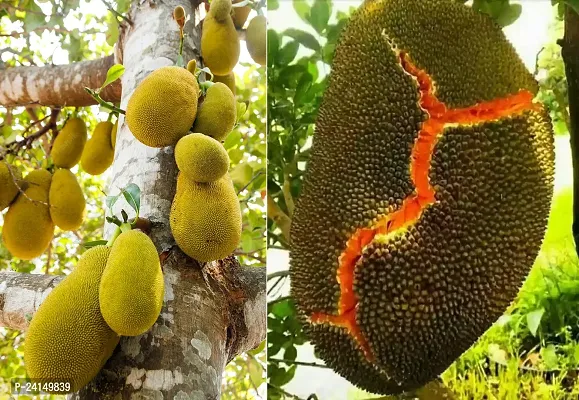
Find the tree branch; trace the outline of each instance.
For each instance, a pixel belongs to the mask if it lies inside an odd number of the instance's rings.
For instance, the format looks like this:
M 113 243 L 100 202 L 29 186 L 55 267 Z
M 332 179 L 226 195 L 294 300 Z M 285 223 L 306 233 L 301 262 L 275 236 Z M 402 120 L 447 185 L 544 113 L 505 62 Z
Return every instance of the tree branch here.
M 114 63 L 114 57 L 111 55 L 100 59 L 63 65 L 38 67 L 28 66 L 9 68 L 0 71 L 0 104 L 6 107 L 17 106 L 24 106 L 34 104 L 68 106 L 86 106 L 96 104 L 95 100 L 85 92 L 84 87 L 99 88 L 104 81 L 108 70 Z M 117 80 L 101 92 L 101 97 L 107 101 L 116 102 L 120 101 L 121 95 L 121 81 Z

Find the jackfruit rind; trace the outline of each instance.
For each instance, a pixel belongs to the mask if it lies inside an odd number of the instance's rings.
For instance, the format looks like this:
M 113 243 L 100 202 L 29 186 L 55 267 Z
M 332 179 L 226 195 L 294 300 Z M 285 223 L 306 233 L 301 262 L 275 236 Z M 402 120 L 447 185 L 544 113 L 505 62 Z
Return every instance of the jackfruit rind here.
M 238 62 L 240 51 L 240 44 L 237 32 L 230 15 L 231 7 L 231 2 L 228 0 L 214 0 L 211 4 L 210 9 L 203 23 L 201 42 L 201 52 L 205 66 L 209 68 L 213 74 L 222 75 L 226 75 L 230 73 Z
M 224 83 L 219 82 L 213 84 L 207 91 L 206 96 L 200 107 L 193 129 L 196 132 L 202 133 L 220 141 L 224 140 L 227 135 L 231 132 L 235 124 L 237 116 L 237 105 L 232 92 Z
M 234 24 L 237 29 L 242 29 L 251 11 L 252 10 L 250 6 L 244 6 L 242 7 L 237 7 L 233 8 L 233 10 L 232 19 Z M 241 2 L 243 0 L 233 0 L 233 4 Z
M 228 73 L 230 74 L 224 76 L 214 75 L 213 80 L 213 82 L 217 83 L 218 82 L 224 83 L 232 92 L 234 96 L 236 95 L 236 91 L 235 74 L 232 72 Z
M 9 164 L 4 161 L 0 161 L 0 211 L 4 210 L 7 207 L 12 203 L 19 193 L 19 189 L 17 185 L 21 175 L 19 170 L 15 167 Z
M 261 65 L 266 65 L 266 54 L 267 56 L 266 37 L 267 22 L 265 16 L 255 16 L 250 22 L 246 31 L 246 43 L 247 49 L 250 55 L 255 62 Z
M 229 166 L 229 157 L 227 152 L 221 143 L 210 137 L 199 133 L 193 133 L 182 138 L 177 144 L 175 148 L 175 158 L 179 171 L 190 180 L 196 182 L 211 182 L 217 180 L 227 173 Z
M 114 242 L 101 280 L 99 293 L 100 309 L 107 324 L 117 333 L 123 336 L 137 336 L 147 331 L 155 322 L 159 315 L 163 304 L 164 286 L 163 276 L 157 251 L 151 239 L 141 231 L 131 230 L 120 234 Z
M 81 163 L 83 170 L 91 175 L 99 175 L 106 171 L 112 164 L 114 159 L 114 149 L 112 145 L 112 138 L 113 124 L 109 121 L 102 121 L 97 124 L 92 136 L 88 141 L 82 154 Z
M 526 91 L 535 94 L 538 86 L 498 27 L 486 17 L 459 3 L 444 0 L 366 1 L 352 17 L 337 47 L 330 79 L 319 114 L 301 196 L 297 203 L 291 227 L 291 291 L 306 331 L 324 362 L 360 388 L 377 393 L 392 394 L 417 388 L 439 375 L 503 313 L 515 296 L 539 250 L 547 221 L 553 182 L 553 139 L 549 119 L 543 107 L 529 105 L 526 111 L 480 123 L 446 126 L 433 150 L 428 179 L 435 192 L 435 202 L 425 208 L 414 223 L 389 235 L 377 235 L 362 249 L 353 269 L 352 289 L 358 299 L 354 320 L 370 349 L 368 358 L 350 329 L 327 322 L 311 322 L 315 313 L 340 316 L 341 288 L 337 273 L 341 258 L 352 235 L 401 209 L 404 200 L 416 193 L 411 170 L 413 148 L 430 115 L 422 108 L 417 79 L 402 67 L 400 55 L 407 54 L 418 69 L 426 71 L 434 82 L 434 94 L 450 109 L 471 106 Z
M 29 260 L 39 256 L 45 251 L 53 238 L 54 226 L 50 216 L 48 202 L 51 174 L 47 170 L 38 169 L 30 172 L 25 179 L 28 187 L 10 206 L 4 218 L 4 222 L 2 239 L 5 246 L 13 256 L 25 260 Z
M 183 252 L 193 259 L 203 262 L 207 262 L 222 259 L 228 256 L 237 248 L 241 235 L 241 213 L 238 198 L 230 178 L 227 174 L 215 182 L 207 183 L 196 183 L 187 179 L 182 173 L 178 175 L 176 194 L 172 206 L 170 217 L 171 229 L 176 242 Z
M 127 105 L 126 114 L 126 123 L 137 140 L 150 147 L 162 147 L 175 145 L 180 138 L 187 134 L 192 126 L 196 116 L 199 91 L 199 87 L 194 75 L 184 68 L 173 66 L 166 66 L 153 71 L 140 83 L 131 96 Z
M 117 131 L 118 127 L 118 119 L 114 124 L 111 133 L 111 146 L 113 150 L 113 152 L 116 146 Z
M 49 193 L 49 201 L 51 218 L 55 225 L 64 230 L 76 230 L 82 225 L 86 203 L 82 190 L 74 174 L 69 169 L 58 169 L 54 174 L 52 180 Z
M 33 317 L 25 336 L 24 362 L 28 375 L 33 379 L 42 379 L 52 381 L 65 380 L 71 383 L 71 392 L 76 392 L 92 380 L 98 373 L 112 353 L 119 341 L 119 336 L 109 328 L 100 313 L 98 295 L 99 285 L 110 250 L 107 246 L 96 246 L 86 251 L 79 260 L 76 267 L 58 286 L 53 289 L 37 310 Z
M 51 154 L 52 159 L 56 167 L 65 168 L 69 169 L 75 166 L 79 161 L 83 152 L 87 139 L 87 130 L 85 122 L 81 118 L 75 117 L 68 120 L 58 134 L 55 139 L 52 147 Z

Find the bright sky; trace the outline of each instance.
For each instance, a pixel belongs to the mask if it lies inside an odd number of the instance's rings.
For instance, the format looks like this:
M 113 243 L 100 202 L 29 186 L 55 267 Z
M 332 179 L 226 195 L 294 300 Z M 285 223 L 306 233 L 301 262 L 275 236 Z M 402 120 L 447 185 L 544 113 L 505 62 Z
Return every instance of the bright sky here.
M 553 14 L 549 0 L 538 0 L 536 1 L 524 1 L 522 15 L 515 23 L 504 30 L 507 37 L 513 44 L 529 70 L 534 71 L 536 55 L 548 38 L 548 27 L 552 19 Z M 346 380 L 328 369 L 298 366 L 294 379 L 284 387 L 287 391 L 305 399 L 310 393 L 316 393 L 318 398 L 326 400 L 359 399 L 364 399 L 372 396 L 355 388 Z M 268 13 L 269 25 L 279 31 L 292 27 L 305 30 L 315 35 L 315 31 L 300 20 L 293 8 L 292 1 L 280 1 L 280 6 L 278 10 Z M 272 249 L 267 252 L 268 268 L 268 273 L 288 269 L 289 259 L 287 251 Z M 568 138 L 564 137 L 559 137 L 556 144 L 557 152 L 557 171 L 571 171 Z M 315 359 L 312 346 L 301 346 L 298 351 L 298 359 L 305 362 L 320 361 Z M 345 10 L 360 3 L 361 1 L 339 0 L 333 2 L 334 9 Z M 565 174 L 558 174 L 556 181 L 556 187 L 568 186 L 570 183 Z M 282 295 L 289 295 L 289 283 L 282 288 L 276 292 L 272 298 Z

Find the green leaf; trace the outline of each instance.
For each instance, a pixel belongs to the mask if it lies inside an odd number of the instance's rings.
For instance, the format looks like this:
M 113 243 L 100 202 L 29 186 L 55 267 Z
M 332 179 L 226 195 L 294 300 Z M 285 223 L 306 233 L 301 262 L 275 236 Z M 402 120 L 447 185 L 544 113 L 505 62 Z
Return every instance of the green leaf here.
M 253 170 L 249 164 L 245 163 L 242 163 L 235 166 L 230 173 L 230 176 L 235 185 L 239 187 L 244 187 L 250 181 L 253 176 Z
M 29 5 L 26 9 L 31 11 L 26 13 L 23 23 L 25 23 L 23 27 L 26 32 L 30 32 L 36 29 L 45 25 L 46 23 L 46 17 L 43 13 L 42 9 L 34 1 L 30 1 Z
M 117 43 L 119 36 L 119 26 L 117 21 L 115 17 L 113 17 L 107 24 L 106 42 L 111 46 L 115 45 Z
M 274 30 L 270 29 L 267 32 L 267 50 L 268 48 L 267 58 L 268 66 L 272 66 L 274 64 L 274 60 L 277 58 L 277 54 L 279 50 L 280 42 L 278 34 Z
M 265 348 L 266 344 L 266 340 L 263 340 L 257 347 L 253 349 L 248 351 L 247 353 L 251 355 L 256 355 L 262 352 Z
M 540 324 L 543 315 L 545 311 L 544 307 L 531 312 L 527 313 L 527 324 L 528 328 L 532 335 L 536 337 L 537 330 Z
M 141 195 L 140 189 L 137 184 L 131 183 L 122 189 L 122 193 L 125 198 L 127 202 L 135 211 L 137 215 L 139 215 L 140 205 L 140 193 Z
M 267 1 L 267 10 L 269 11 L 273 11 L 278 9 L 279 7 L 279 0 L 271 0 Z
M 295 28 L 291 28 L 284 31 L 283 34 L 290 37 L 294 39 L 307 48 L 311 49 L 315 51 L 320 51 L 321 47 L 317 39 L 311 34 L 307 32 Z
M 98 241 L 85 242 L 83 245 L 83 247 L 88 248 L 86 249 L 102 245 L 106 245 L 108 242 L 105 240 L 96 240 Z
M 294 40 L 288 43 L 280 49 L 279 55 L 276 61 L 277 65 L 283 66 L 288 64 L 294 60 L 297 54 L 299 47 L 299 43 Z
M 579 0 L 564 0 L 563 2 L 572 8 L 575 12 L 579 14 Z
M 286 349 L 284 353 L 284 359 L 288 360 L 295 361 L 297 357 L 297 350 L 295 346 L 292 345 L 287 348 Z
M 541 349 L 541 357 L 545 365 L 546 370 L 547 369 L 554 369 L 558 367 L 558 355 L 557 355 L 555 346 L 553 344 L 549 344 L 548 346 Z
M 123 65 L 119 64 L 114 64 L 116 65 L 111 66 L 107 72 L 107 75 L 105 81 L 101 87 L 100 86 L 99 92 L 105 87 L 118 79 L 123 75 L 125 71 L 125 67 Z
M 115 196 L 107 196 L 105 200 L 106 206 L 110 211 L 112 215 L 112 209 L 114 205 L 120 197 L 120 194 L 119 194 Z
M 238 123 L 243 115 L 246 113 L 248 107 L 246 102 L 237 102 L 237 110 L 236 123 Z
M 310 12 L 311 8 L 309 5 L 306 0 L 293 0 L 293 5 L 294 9 L 300 18 L 305 22 L 309 23 L 308 19 L 311 11 Z
M 328 23 L 331 13 L 331 2 L 328 0 L 315 0 L 314 4 L 309 17 L 309 21 L 316 31 L 321 34 L 323 33 L 328 25 Z
M 227 150 L 239 145 L 242 143 L 242 137 L 241 133 L 237 130 L 235 130 L 229 134 L 226 138 L 223 144 L 224 148 Z
M 265 380 L 265 372 L 257 360 L 253 358 L 248 360 L 248 366 L 249 376 L 252 382 L 255 387 L 259 387 Z
M 179 54 L 176 60 L 175 65 L 179 67 L 183 67 L 185 66 L 184 59 L 182 55 L 183 54 Z
M 522 6 L 519 4 L 510 4 L 502 9 L 499 15 L 497 16 L 496 21 L 500 26 L 504 27 L 512 24 L 518 19 L 522 12 Z

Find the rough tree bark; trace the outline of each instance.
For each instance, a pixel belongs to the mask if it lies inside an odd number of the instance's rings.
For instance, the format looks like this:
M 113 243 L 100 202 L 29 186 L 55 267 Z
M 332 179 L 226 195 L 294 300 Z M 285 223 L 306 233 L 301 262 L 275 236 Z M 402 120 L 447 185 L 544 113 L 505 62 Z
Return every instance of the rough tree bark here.
M 562 57 L 564 62 L 568 87 L 568 98 L 570 121 L 570 135 L 573 172 L 573 222 L 572 231 L 577 253 L 579 256 L 579 14 L 573 10 L 570 6 L 566 6 L 565 15 L 565 22 L 564 38 L 560 42 L 562 49 Z
M 141 216 L 153 222 L 150 235 L 160 254 L 165 280 L 165 301 L 160 317 L 150 331 L 138 337 L 125 337 L 98 376 L 81 391 L 69 397 L 75 399 L 216 399 L 220 397 L 221 377 L 225 365 L 238 354 L 255 347 L 265 338 L 266 326 L 265 268 L 242 268 L 234 257 L 202 265 L 184 255 L 174 243 L 169 226 L 170 207 L 174 195 L 177 171 L 172 148 L 157 149 L 144 146 L 135 140 L 121 117 L 109 192 L 114 193 L 132 181 L 141 188 Z M 121 108 L 125 108 L 134 89 L 145 76 L 155 69 L 175 63 L 179 44 L 178 28 L 170 17 L 175 6 L 182 5 L 192 18 L 186 26 L 187 33 L 183 53 L 185 61 L 199 57 L 200 29 L 194 13 L 196 0 L 150 0 L 133 2 L 129 13 L 134 25 L 121 30 L 121 46 L 126 70 L 122 80 Z M 60 278 L 0 272 L 0 325 L 21 329 L 26 329 L 29 318 Z M 8 70 L 0 72 L 0 104 L 21 105 L 27 103 L 26 91 L 6 82 Z M 79 85 L 67 85 L 71 98 L 80 99 L 82 86 L 99 87 L 105 77 L 89 81 L 96 71 L 85 74 L 72 66 L 68 69 L 75 71 Z M 14 68 L 13 74 L 24 82 L 28 82 L 22 68 Z M 26 87 L 38 87 L 39 83 L 29 82 Z M 34 98 L 41 103 L 52 103 L 57 100 L 42 101 Z M 54 85 L 44 88 L 53 92 Z M 105 74 L 108 67 L 101 67 Z
M 9 107 L 31 104 L 62 106 L 86 106 L 96 104 L 95 100 L 85 92 L 78 89 L 83 87 L 98 88 L 104 82 L 107 71 L 114 63 L 114 56 L 112 55 L 100 59 L 63 65 L 36 67 L 24 67 L 0 69 L 0 106 Z M 118 81 L 106 87 L 100 94 L 106 101 L 118 102 L 121 97 L 121 85 Z

